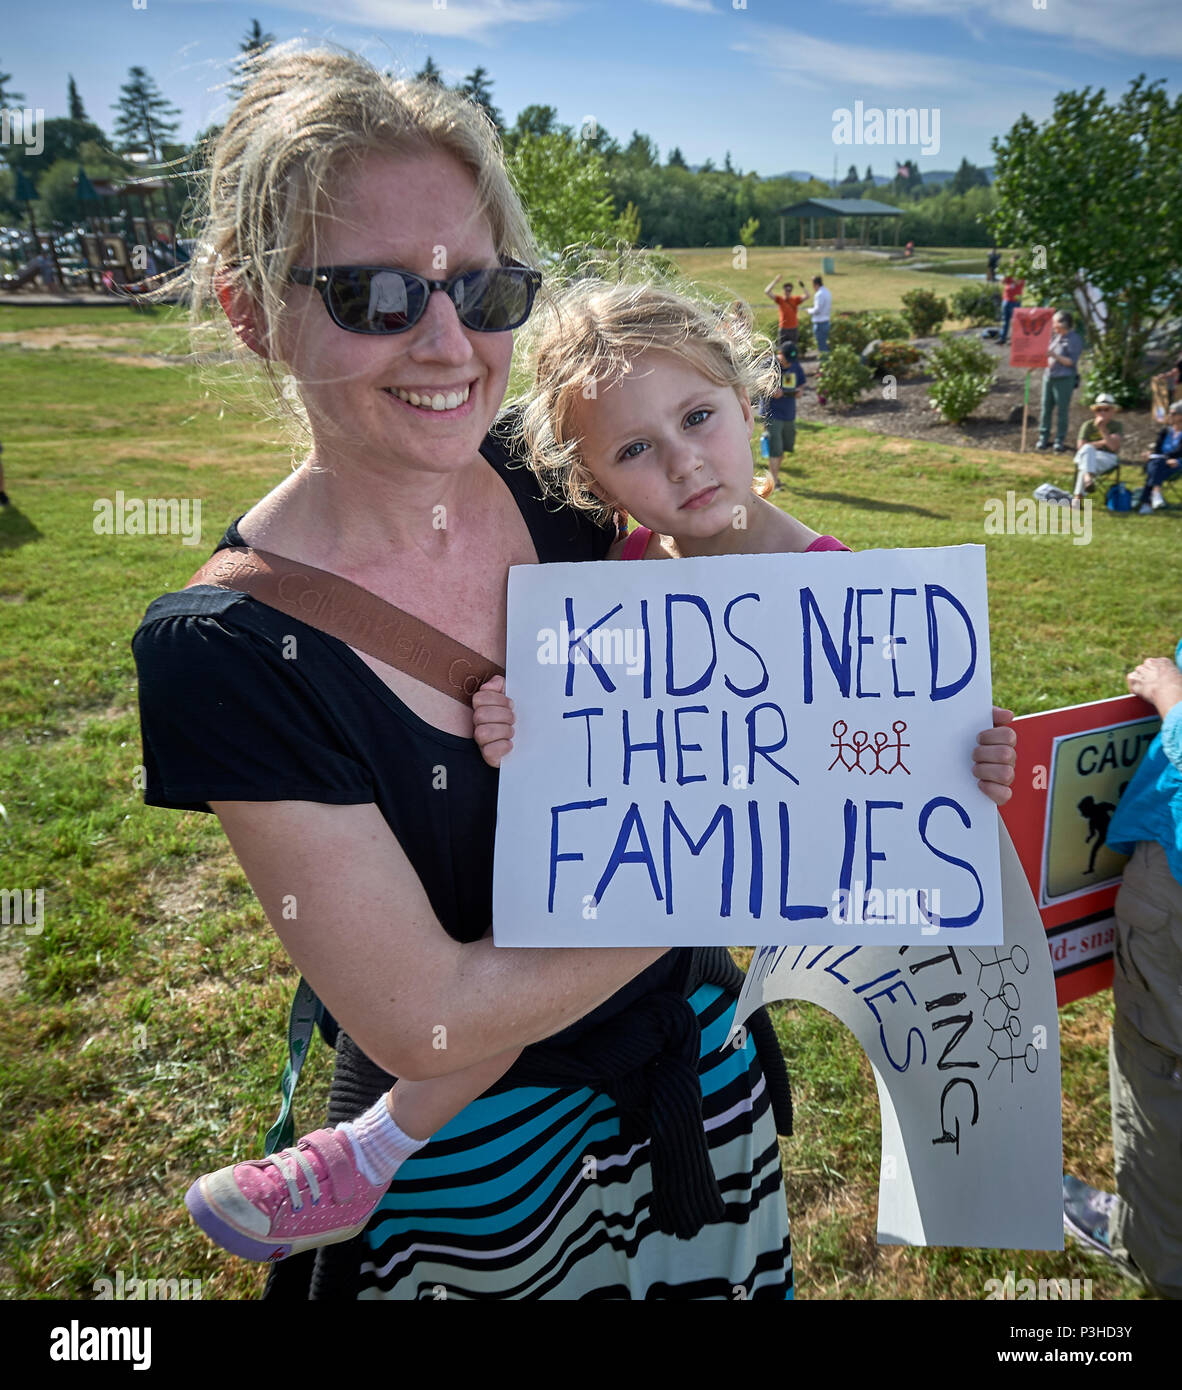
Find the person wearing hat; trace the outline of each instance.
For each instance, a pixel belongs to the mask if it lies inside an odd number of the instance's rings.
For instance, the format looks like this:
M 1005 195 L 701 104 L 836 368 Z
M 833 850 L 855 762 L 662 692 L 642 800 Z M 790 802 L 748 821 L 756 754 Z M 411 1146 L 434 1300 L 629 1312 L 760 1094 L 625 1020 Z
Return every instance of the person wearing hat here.
M 777 295 L 772 293 L 777 280 L 774 277 L 765 288 L 764 293 L 775 302 L 779 314 L 778 347 L 783 347 L 786 343 L 797 344 L 799 328 L 798 317 L 799 307 L 804 301 L 804 281 L 798 281 L 802 294 L 792 295 L 792 281 L 786 280 L 782 283 L 783 294 Z
M 1168 411 L 1166 424 L 1159 433 L 1154 446 L 1148 453 L 1146 466 L 1147 480 L 1147 496 L 1140 509 L 1141 514 L 1164 508 L 1166 504 L 1161 485 L 1182 473 L 1182 400 L 1172 402 Z
M 1114 418 L 1117 408 L 1116 401 L 1110 394 L 1096 395 L 1092 405 L 1092 418 L 1083 422 L 1079 430 L 1075 460 L 1077 472 L 1074 493 L 1075 500 L 1093 490 L 1095 478 L 1113 470 L 1119 466 L 1119 452 L 1123 439 L 1123 425 Z

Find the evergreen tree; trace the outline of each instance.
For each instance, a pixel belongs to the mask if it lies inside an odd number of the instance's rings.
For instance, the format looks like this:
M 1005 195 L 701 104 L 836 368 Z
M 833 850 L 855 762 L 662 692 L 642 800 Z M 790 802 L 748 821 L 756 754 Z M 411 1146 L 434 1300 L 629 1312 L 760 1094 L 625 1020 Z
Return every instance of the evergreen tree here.
M 848 169 L 846 175 L 842 181 L 842 185 L 855 185 L 860 182 L 856 166 L 852 163 Z
M 464 78 L 457 90 L 483 109 L 499 133 L 504 128 L 501 114 L 492 101 L 492 84 L 487 70 L 482 65 L 478 65 L 471 74 Z
M 11 79 L 11 74 L 0 72 L 0 107 L 11 107 L 20 106 L 25 99 L 23 94 L 8 90 L 6 85 Z
M 252 19 L 251 26 L 241 44 L 239 56 L 234 60 L 233 67 L 234 76 L 229 89 L 237 96 L 241 96 L 249 82 L 252 75 L 253 68 L 271 45 L 275 43 L 275 36 L 263 30 L 258 19 Z
M 129 71 L 129 81 L 122 86 L 120 100 L 112 107 L 118 112 L 114 132 L 124 151 L 146 146 L 155 162 L 160 162 L 162 143 L 179 129 L 179 121 L 170 118 L 180 115 L 179 109 L 171 105 L 160 93 L 154 81 L 142 66 L 133 66 Z
M 869 163 L 867 166 L 864 180 L 867 184 L 874 185 L 874 177 L 872 167 Z
M 429 54 L 422 69 L 415 74 L 416 80 L 426 82 L 434 85 L 443 86 L 442 73 Z
M 986 186 L 987 178 L 983 170 L 969 162 L 966 158 L 962 158 L 961 163 L 951 182 L 952 191 L 958 194 L 962 194 L 977 186 Z
M 687 165 L 683 155 L 679 147 L 675 146 L 669 151 L 666 162 L 666 166 L 686 169 Z
M 629 144 L 624 151 L 623 158 L 625 162 L 634 167 L 641 168 L 652 168 L 658 164 L 658 149 L 654 142 L 646 135 L 634 129 Z
M 730 150 L 725 151 L 723 171 L 727 173 L 734 173 L 735 171 L 732 163 Z
M 86 122 L 88 119 L 74 79 L 69 74 L 68 83 L 68 112 L 70 121 Z

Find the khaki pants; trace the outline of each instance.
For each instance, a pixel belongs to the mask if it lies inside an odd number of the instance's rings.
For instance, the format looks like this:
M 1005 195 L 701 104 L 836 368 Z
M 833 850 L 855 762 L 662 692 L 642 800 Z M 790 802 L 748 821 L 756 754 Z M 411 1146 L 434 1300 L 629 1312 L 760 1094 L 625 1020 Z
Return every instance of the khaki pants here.
M 1114 985 L 1115 1019 L 1109 1047 L 1113 1138 L 1118 1202 L 1110 1218 L 1109 1237 L 1115 1256 L 1134 1264 L 1152 1291 L 1162 1298 L 1182 1299 L 1182 886 L 1172 877 L 1162 846 L 1141 842 L 1128 863 L 1116 903 L 1117 939 Z

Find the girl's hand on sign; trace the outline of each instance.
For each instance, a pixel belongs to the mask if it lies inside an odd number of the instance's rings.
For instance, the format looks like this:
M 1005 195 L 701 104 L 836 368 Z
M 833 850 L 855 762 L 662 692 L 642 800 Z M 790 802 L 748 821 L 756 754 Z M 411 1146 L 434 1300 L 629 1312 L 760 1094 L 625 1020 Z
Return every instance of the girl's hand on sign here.
M 973 770 L 982 792 L 999 806 L 1006 804 L 1012 795 L 1012 784 L 1015 778 L 1017 735 L 1010 725 L 1014 717 L 1012 711 L 993 706 L 993 727 L 978 734 L 973 756 Z
M 501 761 L 511 749 L 514 726 L 513 703 L 504 692 L 505 682 L 503 676 L 493 676 L 473 695 L 474 737 L 487 764 L 495 768 L 499 767 Z
M 1153 657 L 1145 660 L 1127 676 L 1128 690 L 1153 705 L 1163 719 L 1176 702 L 1182 699 L 1182 674 L 1171 658 Z

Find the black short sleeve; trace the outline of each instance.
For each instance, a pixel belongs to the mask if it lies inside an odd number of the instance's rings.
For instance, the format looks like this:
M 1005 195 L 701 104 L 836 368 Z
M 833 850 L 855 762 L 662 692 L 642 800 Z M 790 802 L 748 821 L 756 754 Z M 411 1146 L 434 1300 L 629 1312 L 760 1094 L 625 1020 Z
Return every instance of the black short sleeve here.
M 336 804 L 365 804 L 375 800 L 373 782 L 362 763 L 350 753 L 349 736 L 315 688 L 301 676 L 299 649 L 293 655 L 279 624 L 261 623 L 241 594 L 200 589 L 165 596 L 151 604 L 131 643 L 138 670 L 147 804 L 186 810 L 208 810 L 210 800 L 276 801 L 303 800 Z M 316 638 L 300 624 L 300 642 Z

